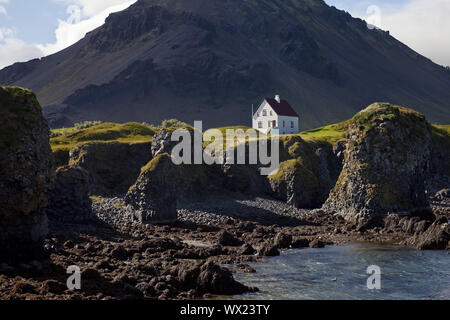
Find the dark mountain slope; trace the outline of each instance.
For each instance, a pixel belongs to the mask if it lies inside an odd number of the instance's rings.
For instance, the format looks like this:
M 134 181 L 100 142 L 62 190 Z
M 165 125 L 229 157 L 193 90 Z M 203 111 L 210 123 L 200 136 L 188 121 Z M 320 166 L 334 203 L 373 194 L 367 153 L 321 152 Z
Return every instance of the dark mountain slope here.
M 14 65 L 0 71 L 0 83 L 24 86 L 36 91 L 52 126 L 59 126 L 82 120 L 145 121 L 156 123 L 163 119 L 176 117 L 183 121 L 204 120 L 206 127 L 249 123 L 251 114 L 251 104 L 258 104 L 263 96 L 271 96 L 277 93 L 288 99 L 302 118 L 302 130 L 345 119 L 359 110 L 361 105 L 367 105 L 374 101 L 386 101 L 409 106 L 423 113 L 433 122 L 450 123 L 450 72 L 416 53 L 386 33 L 378 30 L 369 30 L 364 22 L 325 4 L 320 0 L 141 0 L 125 11 L 111 15 L 103 26 L 93 31 L 76 44 L 54 55 L 42 59 Z

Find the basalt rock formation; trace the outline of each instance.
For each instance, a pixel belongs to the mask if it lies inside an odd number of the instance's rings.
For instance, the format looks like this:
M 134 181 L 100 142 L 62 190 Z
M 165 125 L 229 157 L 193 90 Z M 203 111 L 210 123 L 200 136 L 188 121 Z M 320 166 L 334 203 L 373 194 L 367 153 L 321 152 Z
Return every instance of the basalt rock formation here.
M 337 183 L 324 207 L 328 211 L 339 214 L 350 220 L 355 220 L 387 215 L 388 213 L 409 214 L 417 210 L 422 210 L 429 207 L 425 191 L 425 184 L 429 171 L 433 146 L 430 126 L 423 115 L 412 110 L 385 103 L 375 103 L 359 113 L 350 121 L 347 145 L 343 169 Z
M 327 198 L 330 191 L 336 183 L 340 170 L 341 164 L 339 159 L 333 151 L 330 145 L 320 147 L 316 149 L 301 138 L 297 136 L 285 138 L 280 147 L 282 159 L 288 159 L 280 164 L 278 172 L 268 177 L 272 192 L 272 196 L 299 208 L 320 208 Z
M 44 238 L 48 231 L 48 223 L 47 216 L 45 211 L 53 178 L 52 171 L 52 157 L 49 142 L 49 129 L 45 120 L 42 115 L 41 108 L 34 94 L 30 91 L 15 87 L 0 87 L 0 118 L 2 122 L 0 129 L 0 245 L 0 251 L 9 250 L 15 254 L 26 253 L 16 248 L 21 245 L 27 245 L 38 242 Z
M 134 185 L 131 187 L 126 196 L 126 203 L 134 207 L 136 210 L 137 219 L 142 223 L 146 224 L 153 223 L 165 223 L 172 222 L 177 220 L 177 194 L 176 185 L 178 178 L 178 169 L 172 162 L 171 157 L 167 154 L 160 154 L 150 162 L 147 166 L 143 168 L 141 174 Z
M 50 220 L 55 223 L 85 223 L 90 221 L 93 219 L 92 208 L 92 202 L 89 197 L 90 193 L 90 177 L 88 172 L 79 166 L 65 166 L 57 169 L 56 173 L 55 182 L 51 192 L 51 196 L 48 204 L 47 213 Z

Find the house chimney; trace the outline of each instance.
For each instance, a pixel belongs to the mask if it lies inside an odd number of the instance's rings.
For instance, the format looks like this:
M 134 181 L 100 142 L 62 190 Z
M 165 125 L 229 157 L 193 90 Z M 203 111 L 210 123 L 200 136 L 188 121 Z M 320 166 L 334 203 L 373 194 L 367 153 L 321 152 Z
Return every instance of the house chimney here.
M 279 103 L 281 103 L 280 95 L 276 95 L 275 98 L 275 100 Z

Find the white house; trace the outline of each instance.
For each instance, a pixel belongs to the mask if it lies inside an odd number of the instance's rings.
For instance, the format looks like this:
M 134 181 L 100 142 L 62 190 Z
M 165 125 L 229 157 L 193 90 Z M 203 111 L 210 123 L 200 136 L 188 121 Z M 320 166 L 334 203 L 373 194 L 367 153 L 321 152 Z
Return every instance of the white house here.
M 295 134 L 299 133 L 299 116 L 286 100 L 281 100 L 279 95 L 276 95 L 274 99 L 269 98 L 265 98 L 261 104 L 253 115 L 253 128 L 267 135 L 273 129 L 279 129 L 279 134 Z

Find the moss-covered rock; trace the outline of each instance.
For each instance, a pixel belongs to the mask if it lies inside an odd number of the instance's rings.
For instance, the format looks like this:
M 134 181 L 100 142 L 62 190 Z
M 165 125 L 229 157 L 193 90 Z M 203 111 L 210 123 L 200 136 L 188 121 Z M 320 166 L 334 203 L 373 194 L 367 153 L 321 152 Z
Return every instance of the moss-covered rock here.
M 142 170 L 141 174 L 134 185 L 130 189 L 126 196 L 126 203 L 134 207 L 137 211 L 137 217 L 141 223 L 163 223 L 172 222 L 177 220 L 177 200 L 176 185 L 179 173 L 179 168 L 173 164 L 170 155 L 166 154 L 160 154 L 147 164 Z
M 0 243 L 3 248 L 9 247 L 11 248 L 20 243 L 28 243 L 40 241 L 47 234 L 47 218 L 45 210 L 52 181 L 52 160 L 49 142 L 49 129 L 45 120 L 42 115 L 41 108 L 35 96 L 31 91 L 16 87 L 0 87 L 0 118 L 2 122 L 0 130 Z
M 59 133 L 55 135 L 50 139 L 54 160 L 56 167 L 68 165 L 69 163 L 69 156 L 71 149 L 90 143 L 113 143 L 113 142 L 133 145 L 152 142 L 152 138 L 156 132 L 156 129 L 145 124 L 132 122 L 130 123 L 121 124 L 113 123 L 105 123 L 82 129 L 73 129 L 69 130 L 65 129 L 53 130 Z
M 79 166 L 89 172 L 92 182 L 91 190 L 92 194 L 99 196 L 112 196 L 125 194 L 128 190 L 135 182 L 140 174 L 140 169 L 151 160 L 151 156 L 150 143 L 93 142 L 91 143 L 83 144 L 73 148 L 70 152 L 70 166 Z
M 317 177 L 303 161 L 302 158 L 298 158 L 285 161 L 280 166 L 278 172 L 274 175 L 269 176 L 269 180 L 275 197 L 297 207 L 304 208 L 311 208 L 320 205 L 319 184 Z
M 350 219 L 366 218 L 394 213 L 408 213 L 428 206 L 425 191 L 425 181 L 427 177 L 432 151 L 432 142 L 430 126 L 423 115 L 412 110 L 386 103 L 375 103 L 359 113 L 349 122 L 349 133 L 343 169 L 337 183 L 325 205 L 325 209 L 342 215 Z
M 277 173 L 269 176 L 268 180 L 270 184 L 273 196 L 294 206 L 300 208 L 314 208 L 322 206 L 328 196 L 330 191 L 334 186 L 340 171 L 340 166 L 337 158 L 333 151 L 332 145 L 325 143 L 307 142 L 297 135 L 280 137 L 280 158 L 282 162 Z

